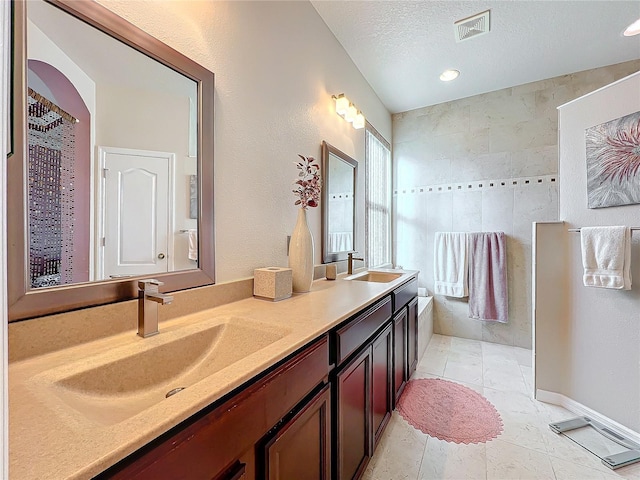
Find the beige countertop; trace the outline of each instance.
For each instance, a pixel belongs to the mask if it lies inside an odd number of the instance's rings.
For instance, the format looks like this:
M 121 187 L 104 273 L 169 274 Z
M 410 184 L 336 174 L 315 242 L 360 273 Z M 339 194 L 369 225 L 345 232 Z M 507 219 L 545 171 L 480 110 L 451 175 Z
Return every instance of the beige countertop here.
M 85 479 L 94 476 L 318 337 L 416 275 L 417 271 L 404 271 L 401 277 L 389 283 L 350 281 L 341 276 L 336 281 L 318 280 L 313 283 L 311 292 L 277 302 L 249 298 L 160 323 L 160 334 L 143 340 L 134 330 L 12 363 L 9 367 L 9 470 L 11 479 Z M 105 363 L 117 361 L 126 352 L 148 350 L 190 333 L 203 338 L 202 331 L 221 322 L 233 325 L 250 325 L 256 334 L 242 336 L 243 329 L 232 330 L 243 345 L 249 346 L 263 338 L 266 345 L 254 352 L 234 358 L 230 363 L 168 399 L 152 400 L 144 385 L 134 393 L 113 394 L 105 384 L 105 392 L 94 392 L 101 387 L 98 374 L 82 381 L 93 382 L 94 393 L 86 398 L 81 392 L 70 392 L 62 385 L 67 378 L 81 378 L 82 371 Z M 171 369 L 171 359 L 163 359 L 156 365 L 145 365 L 145 379 Z M 126 382 L 127 378 L 117 378 L 113 382 Z M 176 356 L 192 354 L 173 351 Z

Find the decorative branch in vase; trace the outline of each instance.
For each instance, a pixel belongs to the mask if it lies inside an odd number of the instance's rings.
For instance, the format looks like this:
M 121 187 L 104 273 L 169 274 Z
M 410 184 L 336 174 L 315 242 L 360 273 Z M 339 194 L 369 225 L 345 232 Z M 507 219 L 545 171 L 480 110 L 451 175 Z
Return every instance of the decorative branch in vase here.
M 293 291 L 299 293 L 308 292 L 313 281 L 314 259 L 314 247 L 313 238 L 307 222 L 306 213 L 307 209 L 317 207 L 319 204 L 322 184 L 319 165 L 313 157 L 306 157 L 302 155 L 298 155 L 302 161 L 296 162 L 296 166 L 299 171 L 293 192 L 297 198 L 295 205 L 300 206 L 296 224 L 291 237 L 289 248 L 289 266 L 292 270 L 293 280 Z
M 316 161 L 313 157 L 305 157 L 302 155 L 298 155 L 302 161 L 295 164 L 299 171 L 298 179 L 295 183 L 297 187 L 292 191 L 298 198 L 294 205 L 302 205 L 301 208 L 306 209 L 309 207 L 317 207 L 319 203 L 321 191 L 321 185 L 320 168 Z

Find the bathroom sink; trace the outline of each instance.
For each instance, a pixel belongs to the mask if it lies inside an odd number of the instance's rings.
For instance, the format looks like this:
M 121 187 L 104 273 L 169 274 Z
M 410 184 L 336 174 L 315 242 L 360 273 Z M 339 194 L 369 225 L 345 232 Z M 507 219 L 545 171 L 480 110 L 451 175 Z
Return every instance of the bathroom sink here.
M 352 277 L 346 278 L 349 280 L 362 281 L 382 283 L 387 283 L 392 281 L 398 278 L 404 274 L 398 273 L 374 271 L 367 271 Z
M 49 372 L 45 380 L 50 390 L 66 404 L 78 411 L 91 420 L 106 424 L 117 423 L 138 413 L 184 389 L 264 348 L 282 338 L 289 332 L 282 328 L 277 328 L 240 318 L 230 317 L 221 322 L 163 332 L 156 336 L 98 354 L 70 367 Z

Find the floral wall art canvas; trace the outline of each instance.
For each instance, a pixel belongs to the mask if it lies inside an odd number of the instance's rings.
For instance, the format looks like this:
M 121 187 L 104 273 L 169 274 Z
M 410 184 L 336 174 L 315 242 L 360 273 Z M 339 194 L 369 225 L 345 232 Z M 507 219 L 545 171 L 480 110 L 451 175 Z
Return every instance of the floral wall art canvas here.
M 640 203 L 640 111 L 587 129 L 585 130 L 586 143 L 587 185 L 588 208 L 596 208 L 635 204 Z

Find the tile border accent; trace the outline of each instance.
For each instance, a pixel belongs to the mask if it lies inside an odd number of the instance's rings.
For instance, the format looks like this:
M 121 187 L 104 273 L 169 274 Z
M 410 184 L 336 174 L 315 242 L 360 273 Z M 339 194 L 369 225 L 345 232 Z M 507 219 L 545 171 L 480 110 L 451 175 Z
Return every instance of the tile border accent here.
M 393 196 L 403 195 L 437 193 L 450 193 L 472 191 L 483 191 L 502 188 L 525 188 L 531 186 L 543 184 L 555 184 L 559 183 L 559 176 L 556 174 L 543 175 L 524 177 L 518 177 L 487 180 L 476 180 L 472 181 L 418 186 L 398 188 L 393 190 Z

